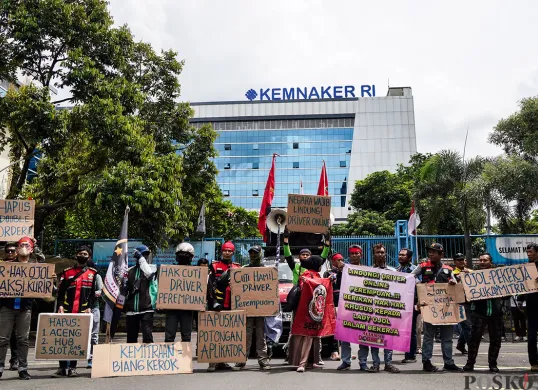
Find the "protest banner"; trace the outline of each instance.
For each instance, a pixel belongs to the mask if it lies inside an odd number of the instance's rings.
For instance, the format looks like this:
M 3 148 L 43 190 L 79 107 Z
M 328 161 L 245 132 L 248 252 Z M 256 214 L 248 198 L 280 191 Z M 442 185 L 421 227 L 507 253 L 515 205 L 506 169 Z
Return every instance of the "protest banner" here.
M 330 221 L 331 199 L 329 196 L 323 196 L 288 194 L 287 221 L 287 229 L 292 232 L 326 233 L 330 226 Z
M 333 298 L 332 282 L 326 278 L 318 278 L 314 279 L 310 278 L 302 277 L 303 280 L 300 301 L 292 325 L 292 334 L 305 336 L 324 337 L 334 335 L 335 312 Z
M 409 274 L 383 269 L 346 264 L 343 271 L 336 323 L 335 339 L 374 347 L 378 347 L 405 352 L 409 351 L 412 328 L 415 283 L 415 277 Z
M 143 344 L 139 343 L 125 344 L 102 344 L 94 346 L 93 359 L 93 365 L 91 373 L 91 378 L 155 375 L 184 374 L 193 372 L 192 355 L 192 348 L 190 342 L 178 342 L 176 343 L 159 343 Z
M 208 267 L 169 265 L 161 265 L 159 273 L 159 280 L 157 300 L 156 305 L 158 309 L 191 310 L 204 311 L 206 304 Z
M 512 295 L 520 295 L 532 293 L 538 291 L 538 284 L 536 280 L 538 277 L 538 271 L 535 263 L 527 263 L 512 266 L 491 268 L 462 274 L 461 279 L 467 300 L 472 301 Z
M 45 298 L 52 298 L 54 273 L 54 264 L 48 264 L 24 263 L 12 262 L 0 262 L 0 297 Z
M 93 324 L 91 313 L 69 314 L 39 313 L 36 335 L 35 354 L 35 360 L 87 360 L 90 356 L 91 328 Z
M 246 321 L 247 317 L 245 311 L 227 311 L 215 312 L 207 311 L 198 313 L 198 354 L 197 361 L 200 363 L 239 363 L 246 362 L 248 357 L 248 351 L 246 351 Z
M 465 303 L 465 296 L 462 283 L 452 285 L 444 283 L 421 284 L 417 284 L 417 291 L 419 304 L 426 303 L 426 306 L 421 306 L 421 312 L 423 317 L 423 321 L 435 325 L 442 325 L 457 324 L 466 319 L 464 307 L 459 303 Z
M 0 200 L 0 241 L 17 241 L 21 238 L 26 236 L 33 237 L 34 231 L 35 200 Z
M 248 317 L 271 316 L 278 314 L 280 306 L 278 271 L 273 267 L 245 267 L 247 268 L 232 269 L 230 278 L 231 296 L 231 304 L 232 310 L 245 310 Z

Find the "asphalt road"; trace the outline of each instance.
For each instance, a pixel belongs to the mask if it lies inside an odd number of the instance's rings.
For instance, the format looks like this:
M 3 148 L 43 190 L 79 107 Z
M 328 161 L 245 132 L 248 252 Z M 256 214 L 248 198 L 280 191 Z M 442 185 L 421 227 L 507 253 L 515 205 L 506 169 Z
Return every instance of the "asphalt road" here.
M 260 389 L 276 390 L 291 389 L 327 389 L 336 386 L 346 389 L 361 387 L 372 388 L 405 390 L 428 389 L 465 389 L 467 373 L 423 373 L 420 358 L 416 363 L 403 365 L 398 363 L 403 359 L 403 354 L 394 353 L 394 361 L 403 372 L 396 374 L 382 372 L 375 374 L 358 371 L 358 360 L 352 361 L 352 370 L 341 372 L 336 370 L 339 362 L 326 361 L 323 369 L 309 370 L 304 373 L 296 373 L 292 367 L 285 365 L 282 358 L 276 358 L 271 361 L 272 371 L 259 371 L 256 360 L 249 360 L 245 371 L 237 372 L 230 371 L 211 373 L 206 373 L 207 364 L 194 363 L 194 374 L 91 379 L 89 369 L 79 368 L 79 378 L 49 378 L 57 366 L 57 362 L 33 360 L 33 348 L 30 353 L 29 371 L 33 378 L 29 381 L 20 381 L 16 372 L 5 371 L 0 383 L 0 389 L 58 389 L 67 387 L 71 390 L 80 389 L 111 388 L 115 390 L 126 389 L 173 389 L 186 386 L 191 389 Z M 517 343 L 505 342 L 502 347 L 499 362 L 500 374 L 522 377 L 529 368 L 525 343 Z M 498 386 L 491 382 L 493 375 L 487 372 L 487 353 L 488 343 L 484 342 L 481 348 L 474 375 L 483 377 L 476 382 L 469 385 L 468 389 L 486 389 L 488 384 L 495 389 L 508 388 L 506 385 Z M 433 363 L 442 366 L 440 344 L 435 344 Z M 463 366 L 467 360 L 457 350 L 454 356 L 457 364 Z M 534 388 L 538 388 L 538 376 L 535 380 Z M 512 382 L 511 389 L 517 388 Z M 358 348 L 353 348 L 355 355 Z M 161 341 L 159 336 L 155 341 Z M 532 375 L 531 382 L 536 377 Z M 502 377 L 503 383 L 507 377 Z

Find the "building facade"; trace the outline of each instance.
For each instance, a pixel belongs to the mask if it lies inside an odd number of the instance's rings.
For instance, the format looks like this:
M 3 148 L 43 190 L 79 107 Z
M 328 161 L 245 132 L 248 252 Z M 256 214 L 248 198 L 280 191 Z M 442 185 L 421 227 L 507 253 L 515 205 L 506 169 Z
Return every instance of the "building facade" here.
M 219 134 L 215 144 L 219 154 L 215 161 L 219 174 L 217 180 L 224 196 L 230 199 L 234 205 L 258 211 L 261 204 L 273 153 L 277 153 L 276 165 L 275 194 L 272 207 L 286 207 L 288 193 L 301 193 L 301 182 L 303 194 L 316 194 L 323 162 L 326 163 L 333 214 L 337 222 L 343 222 L 352 210 L 349 203 L 355 182 L 376 171 L 385 170 L 394 171 L 399 164 L 406 164 L 416 151 L 414 105 L 411 87 L 389 88 L 387 96 L 316 99 L 256 100 L 247 91 L 247 101 L 191 103 L 195 113 L 191 123 L 197 127 L 209 122 Z

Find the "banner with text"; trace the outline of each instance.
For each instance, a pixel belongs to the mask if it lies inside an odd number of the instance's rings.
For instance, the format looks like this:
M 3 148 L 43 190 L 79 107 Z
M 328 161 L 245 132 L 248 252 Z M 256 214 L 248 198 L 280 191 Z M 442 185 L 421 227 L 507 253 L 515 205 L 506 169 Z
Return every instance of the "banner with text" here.
M 335 329 L 335 311 L 333 299 L 333 286 L 331 280 L 327 278 L 309 278 L 302 276 L 302 281 L 300 301 L 292 323 L 292 335 L 298 335 L 320 337 L 324 337 L 334 335 Z
M 91 373 L 91 378 L 156 375 L 184 374 L 193 372 L 192 355 L 192 348 L 190 342 L 179 342 L 177 343 L 162 343 L 142 344 L 138 343 L 128 344 L 102 344 L 94 346 L 93 361 L 93 367 Z
M 528 244 L 534 243 L 538 242 L 538 235 L 510 235 L 508 236 L 489 236 L 485 237 L 487 251 L 491 254 L 493 264 L 500 265 L 500 264 L 507 265 L 519 264 L 528 262 L 528 258 L 526 252 Z
M 0 297 L 46 298 L 52 297 L 53 286 L 54 264 L 49 264 L 25 263 L 12 262 L 0 262 Z
M 231 281 L 230 281 L 232 300 L 232 310 L 245 310 L 248 317 L 274 316 L 280 311 L 280 305 L 278 271 L 273 267 L 247 267 L 231 270 Z
M 287 221 L 287 229 L 291 232 L 299 232 L 326 233 L 330 226 L 331 197 L 327 196 L 304 195 L 294 194 L 288 194 Z
M 535 263 L 527 263 L 512 266 L 492 268 L 491 269 L 479 270 L 463 274 L 461 278 L 467 300 L 472 301 L 512 295 L 519 295 L 532 293 L 538 291 L 538 284 L 536 280 L 538 277 L 538 271 Z
M 90 356 L 91 328 L 93 324 L 93 317 L 91 313 L 72 314 L 65 314 L 41 313 L 38 318 L 38 322 L 36 335 L 35 356 L 35 360 L 87 360 Z
M 419 304 L 427 304 L 421 307 L 421 313 L 423 317 L 423 321 L 435 325 L 442 325 L 457 324 L 466 319 L 464 307 L 459 303 L 465 303 L 465 296 L 462 283 L 452 285 L 444 283 L 421 284 L 417 284 L 417 291 Z
M 157 300 L 156 304 L 158 309 L 190 310 L 205 311 L 207 289 L 208 267 L 169 265 L 161 265 L 159 273 L 159 279 Z
M 246 351 L 246 321 L 247 317 L 245 311 L 227 311 L 215 312 L 207 311 L 198 313 L 198 354 L 197 361 L 200 363 L 239 363 L 246 362 L 248 357 L 248 351 Z
M 0 200 L 0 241 L 16 241 L 25 236 L 33 237 L 34 233 L 34 224 L 35 202 L 34 200 Z
M 405 352 L 409 350 L 411 337 L 415 286 L 415 276 L 408 274 L 382 269 L 346 264 L 343 271 L 337 315 L 335 338 L 342 341 Z

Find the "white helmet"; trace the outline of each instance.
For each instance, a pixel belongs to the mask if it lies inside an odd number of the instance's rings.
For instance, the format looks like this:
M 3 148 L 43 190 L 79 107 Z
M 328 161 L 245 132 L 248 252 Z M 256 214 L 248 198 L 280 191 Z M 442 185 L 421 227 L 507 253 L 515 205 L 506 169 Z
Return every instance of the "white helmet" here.
M 193 257 L 195 254 L 194 247 L 189 243 L 185 242 L 180 244 L 176 247 L 175 253 L 181 252 L 185 252 L 191 254 Z

